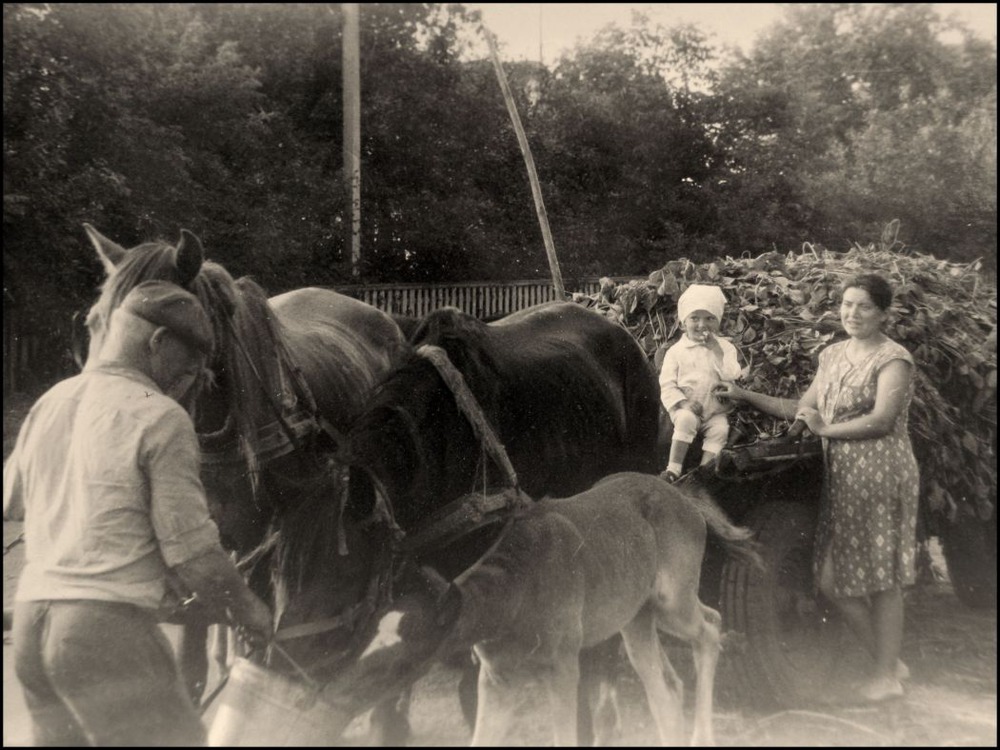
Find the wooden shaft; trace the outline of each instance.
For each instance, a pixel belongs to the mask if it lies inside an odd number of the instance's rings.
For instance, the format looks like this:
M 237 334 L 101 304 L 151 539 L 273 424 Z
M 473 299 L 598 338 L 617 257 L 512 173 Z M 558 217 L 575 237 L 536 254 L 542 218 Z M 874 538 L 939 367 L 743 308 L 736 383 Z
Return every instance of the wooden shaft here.
M 497 76 L 527 168 L 530 184 L 546 250 L 556 296 L 560 300 L 565 298 L 565 290 L 553 240 L 551 234 L 536 169 L 527 139 L 504 71 L 498 54 L 494 35 L 483 26 L 483 31 L 489 46 L 491 56 Z

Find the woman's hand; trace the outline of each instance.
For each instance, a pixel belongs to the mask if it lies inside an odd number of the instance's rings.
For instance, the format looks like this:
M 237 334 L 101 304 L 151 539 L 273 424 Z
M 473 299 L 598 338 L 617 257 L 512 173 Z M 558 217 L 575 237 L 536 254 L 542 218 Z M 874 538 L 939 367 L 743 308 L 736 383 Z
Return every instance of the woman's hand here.
M 734 401 L 744 401 L 747 391 L 731 382 L 724 381 L 715 385 L 713 389 L 713 395 L 720 400 L 726 399 Z
M 795 418 L 804 422 L 812 433 L 818 436 L 823 436 L 823 432 L 827 426 L 817 409 L 809 407 L 800 407 L 796 413 Z

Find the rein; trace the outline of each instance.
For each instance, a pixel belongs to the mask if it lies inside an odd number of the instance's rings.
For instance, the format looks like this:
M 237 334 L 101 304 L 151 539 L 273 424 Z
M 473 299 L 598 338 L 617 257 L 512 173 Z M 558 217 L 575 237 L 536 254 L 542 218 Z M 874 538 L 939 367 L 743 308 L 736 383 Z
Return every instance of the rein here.
M 453 394 L 460 410 L 470 423 L 477 437 L 503 472 L 508 484 L 515 489 L 519 486 L 517 476 L 504 447 L 482 410 L 462 375 L 449 359 L 446 352 L 440 347 L 432 345 L 422 345 L 416 350 L 416 354 L 426 359 L 433 365 Z

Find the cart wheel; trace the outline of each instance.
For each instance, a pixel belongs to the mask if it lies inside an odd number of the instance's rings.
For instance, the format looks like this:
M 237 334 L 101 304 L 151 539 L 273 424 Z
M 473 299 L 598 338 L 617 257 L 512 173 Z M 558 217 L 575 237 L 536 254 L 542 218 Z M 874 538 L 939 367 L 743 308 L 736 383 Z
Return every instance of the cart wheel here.
M 973 515 L 963 514 L 953 523 L 946 521 L 942 523 L 940 537 L 949 577 L 956 595 L 967 606 L 975 608 L 995 608 L 997 600 L 997 535 L 996 516 L 989 521 L 983 521 Z
M 764 572 L 736 558 L 727 560 L 722 571 L 721 605 L 725 630 L 739 633 L 737 645 L 726 653 L 746 696 L 758 707 L 797 707 L 822 702 L 829 697 L 834 675 L 838 672 L 848 640 L 844 636 L 845 626 L 823 599 L 813 595 L 812 556 L 816 516 L 815 509 L 796 502 L 772 501 L 758 506 L 744 521 L 744 525 L 755 531 L 766 566 Z

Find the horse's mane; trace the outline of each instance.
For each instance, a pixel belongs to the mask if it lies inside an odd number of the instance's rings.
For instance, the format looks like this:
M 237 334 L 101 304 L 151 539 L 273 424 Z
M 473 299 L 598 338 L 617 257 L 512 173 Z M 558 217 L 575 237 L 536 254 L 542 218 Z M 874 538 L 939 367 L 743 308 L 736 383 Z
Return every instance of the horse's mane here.
M 302 501 L 275 518 L 280 525 L 275 540 L 272 570 L 272 582 L 286 586 L 291 591 L 298 591 L 306 583 L 308 574 L 325 569 L 324 560 L 336 553 L 340 506 L 334 494 L 341 489 L 337 486 L 333 492 L 317 491 L 318 487 L 303 487 Z
M 297 399 L 293 383 L 287 381 L 282 371 L 291 372 L 291 357 L 286 347 L 284 328 L 273 313 L 264 290 L 250 278 L 244 276 L 234 282 L 224 268 L 207 262 L 195 282 L 202 281 L 205 288 L 199 295 L 209 312 L 217 331 L 217 352 L 213 369 L 220 381 L 224 381 L 227 410 L 252 478 L 257 474 L 257 435 L 262 423 L 275 421 L 276 415 L 267 394 L 276 394 L 279 408 L 286 410 L 294 406 Z M 227 323 L 226 301 L 231 297 L 235 304 L 229 310 Z
M 491 336 L 489 327 L 481 321 L 455 308 L 443 308 L 427 315 L 409 337 L 415 349 L 423 344 L 441 347 L 455 366 L 461 373 L 486 412 L 491 413 L 497 406 L 499 375 L 506 355 L 498 350 Z M 530 345 L 530 341 L 525 341 L 524 345 Z

